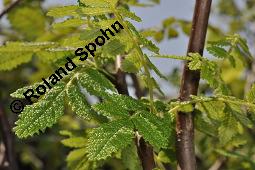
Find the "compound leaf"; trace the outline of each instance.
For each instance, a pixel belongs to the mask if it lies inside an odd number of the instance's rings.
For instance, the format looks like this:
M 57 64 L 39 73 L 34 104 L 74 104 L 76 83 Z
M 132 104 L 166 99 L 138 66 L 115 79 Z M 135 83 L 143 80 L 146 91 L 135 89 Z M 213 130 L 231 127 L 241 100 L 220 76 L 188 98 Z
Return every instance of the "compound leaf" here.
M 57 122 L 57 121 L 61 116 L 64 112 L 64 89 L 65 85 L 64 84 L 59 82 L 56 86 L 52 88 L 49 92 L 45 94 L 44 98 L 40 100 L 36 103 L 25 107 L 23 112 L 19 115 L 19 119 L 16 123 L 15 121 L 16 127 L 14 127 L 15 134 L 20 138 L 25 138 L 39 132 L 39 130 L 43 131 L 48 127 L 50 127 Z

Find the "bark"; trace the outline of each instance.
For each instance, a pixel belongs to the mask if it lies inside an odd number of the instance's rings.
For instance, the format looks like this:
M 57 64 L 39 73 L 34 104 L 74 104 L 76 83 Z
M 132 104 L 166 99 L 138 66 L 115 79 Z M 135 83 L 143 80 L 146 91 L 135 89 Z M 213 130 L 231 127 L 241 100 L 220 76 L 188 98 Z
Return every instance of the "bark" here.
M 177 153 L 178 169 L 185 170 L 196 170 L 196 164 L 194 144 L 194 117 L 193 113 L 188 113 L 178 112 L 176 120 L 176 145 Z M 204 47 L 209 17 L 211 4 L 211 0 L 196 0 L 196 3 L 193 18 L 192 24 L 192 28 L 187 53 L 194 52 L 200 53 L 202 56 Z M 189 100 L 189 96 L 197 94 L 200 77 L 200 71 L 192 71 L 188 69 L 187 61 L 184 67 L 183 72 L 180 91 L 180 95 L 179 100 L 184 101 Z

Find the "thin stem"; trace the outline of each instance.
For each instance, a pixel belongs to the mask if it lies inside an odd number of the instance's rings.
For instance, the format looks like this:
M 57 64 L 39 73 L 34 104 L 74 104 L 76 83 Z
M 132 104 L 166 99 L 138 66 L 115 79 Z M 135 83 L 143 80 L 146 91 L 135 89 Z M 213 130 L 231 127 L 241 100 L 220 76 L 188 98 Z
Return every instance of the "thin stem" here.
M 10 11 L 21 2 L 21 0 L 17 0 L 11 4 L 5 9 L 0 13 L 0 19 L 6 14 Z
M 145 74 L 147 78 L 148 82 L 149 94 L 150 98 L 150 102 L 151 112 L 154 112 L 155 110 L 153 102 L 153 83 L 151 81 L 151 77 L 148 66 L 147 67 L 146 61 L 143 56 L 143 53 L 137 42 L 133 37 L 134 37 L 132 33 L 128 28 L 127 24 L 124 22 L 123 22 L 122 18 L 115 9 L 113 9 L 114 13 L 115 13 L 116 17 L 124 26 L 126 28 L 125 31 L 129 36 L 132 41 L 133 41 L 135 48 L 139 54 L 140 61 L 141 61 L 144 68 Z
M 178 111 L 179 108 L 186 105 L 195 104 L 205 102 L 217 101 L 221 101 L 226 103 L 230 103 L 244 106 L 251 107 L 255 108 L 255 104 L 244 100 L 232 100 L 222 97 L 210 97 L 212 98 L 201 99 L 197 99 L 183 102 L 173 108 L 168 111 L 170 113 L 177 111 Z
M 142 166 L 144 170 L 152 170 L 154 167 L 155 169 L 155 163 L 153 155 L 153 150 L 152 146 L 147 143 L 143 138 L 137 135 L 136 134 L 135 140 L 134 138 L 136 146 L 138 155 Z M 116 63 L 116 79 L 115 84 L 117 89 L 119 93 L 128 95 L 127 83 L 126 82 L 125 77 L 125 73 L 120 69 L 122 60 L 122 58 L 121 56 L 117 56 Z M 121 16 L 117 15 L 116 14 L 117 12 L 115 11 L 115 15 L 118 19 L 121 23 L 122 21 Z M 137 91 L 141 91 L 138 82 L 136 82 L 137 84 L 136 88 L 138 88 Z M 133 37 L 131 36 L 133 35 L 129 34 L 131 38 Z M 136 96 L 139 98 L 142 96 Z M 128 27 L 125 24 L 126 28 Z M 151 100 L 153 101 L 153 97 Z M 114 12 L 115 9 L 113 9 Z M 135 44 L 137 43 L 135 42 L 134 42 Z
M 249 107 L 251 107 L 255 108 L 255 104 L 245 101 L 239 100 L 235 101 L 233 100 L 229 100 L 225 98 L 215 98 L 216 100 L 214 101 L 222 101 L 227 103 L 238 104 L 236 105 L 241 105 Z
M 188 56 L 183 56 L 169 55 L 155 55 L 157 56 L 152 56 L 150 57 L 161 58 L 175 59 L 180 60 L 185 60 L 189 61 L 193 59 L 192 58 Z

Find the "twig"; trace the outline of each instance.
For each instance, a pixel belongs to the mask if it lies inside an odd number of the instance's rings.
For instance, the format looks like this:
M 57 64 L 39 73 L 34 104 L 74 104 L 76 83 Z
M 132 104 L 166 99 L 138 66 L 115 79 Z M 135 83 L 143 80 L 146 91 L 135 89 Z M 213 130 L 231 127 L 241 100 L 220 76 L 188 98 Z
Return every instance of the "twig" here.
M 130 74 L 130 75 L 133 82 L 133 86 L 135 90 L 135 95 L 138 97 L 136 98 L 140 98 L 145 95 L 145 92 L 141 89 L 137 76 L 133 73 Z
M 0 19 L 11 10 L 22 1 L 20 0 L 16 0 L 16 1 L 12 3 L 7 7 L 0 13 Z
M 146 143 L 142 137 L 140 137 L 136 136 L 135 141 L 135 143 L 137 148 L 137 152 L 142 166 L 144 170 L 152 170 L 154 167 L 155 169 L 155 163 L 153 153 L 153 149 L 150 145 Z M 114 81 L 114 83 L 119 93 L 122 94 L 129 95 L 129 94 L 125 77 L 127 75 L 120 69 L 121 67 L 121 63 L 123 59 L 121 56 L 117 56 L 115 69 L 116 67 L 116 73 L 115 78 L 116 76 L 116 81 Z M 136 93 L 138 98 L 142 97 L 142 92 L 139 84 L 138 81 L 135 82 Z M 132 77 L 136 79 L 137 81 L 137 77 L 135 78 L 134 76 Z
M 215 161 L 214 164 L 207 170 L 218 170 L 222 167 L 226 160 L 226 158 L 222 157 L 221 157 Z
M 176 120 L 176 149 L 178 165 L 178 169 L 185 170 L 196 170 L 196 162 L 194 144 L 194 118 L 193 114 L 187 114 L 182 112 L 178 112 Z M 196 3 L 193 18 L 191 33 L 188 49 L 187 53 L 194 52 L 200 53 L 201 56 L 203 53 L 204 46 L 207 29 L 210 10 L 212 0 L 196 0 Z M 181 84 L 180 93 L 180 100 L 185 101 L 189 100 L 190 95 L 195 95 L 197 94 L 200 77 L 200 71 L 193 71 L 189 70 L 188 66 L 188 62 L 186 61 L 184 66 Z

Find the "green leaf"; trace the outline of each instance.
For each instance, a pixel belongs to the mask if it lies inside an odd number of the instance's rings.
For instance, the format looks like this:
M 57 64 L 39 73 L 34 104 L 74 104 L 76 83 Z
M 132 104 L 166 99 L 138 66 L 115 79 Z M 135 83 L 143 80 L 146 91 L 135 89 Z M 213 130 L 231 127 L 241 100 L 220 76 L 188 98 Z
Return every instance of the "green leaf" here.
M 217 129 L 215 128 L 217 125 L 217 123 L 208 118 L 209 117 L 205 114 L 207 113 L 202 113 L 196 110 L 194 111 L 196 111 L 195 116 L 195 125 L 196 129 L 204 133 L 213 137 L 217 137 Z
M 141 45 L 143 45 L 143 47 L 145 47 L 149 50 L 157 54 L 159 54 L 159 48 L 150 40 L 149 40 L 142 36 L 143 35 L 139 33 L 136 29 L 130 22 L 126 21 L 127 25 L 128 25 L 129 29 L 131 29 L 134 35 L 136 35 Z
M 86 155 L 86 148 L 82 148 L 80 149 L 76 149 L 70 152 L 67 156 L 66 160 L 69 162 L 81 159 L 82 158 Z
M 86 6 L 93 7 L 110 7 L 109 4 L 110 3 L 106 1 L 108 0 L 80 0 L 80 4 L 81 3 Z
M 204 112 L 209 115 L 209 117 L 215 120 L 222 120 L 226 115 L 224 114 L 225 104 L 223 102 L 219 101 L 211 101 L 209 102 L 202 102 L 200 107 L 199 105 L 199 109 L 203 112 Z
M 32 59 L 32 53 L 18 53 L 10 55 L 11 54 L 6 54 L 0 53 L 1 60 L 0 63 L 0 71 L 8 71 L 13 69 L 17 67 L 22 64 L 30 62 Z
M 247 102 L 248 101 L 252 103 L 255 103 L 255 84 L 253 84 L 251 88 L 247 94 L 246 95 Z
M 80 149 L 76 149 L 70 152 L 67 157 L 66 160 L 68 164 L 68 168 L 74 170 L 88 170 L 86 169 L 92 170 L 96 170 L 98 166 L 97 163 L 98 162 L 92 162 L 88 160 L 87 156 L 87 152 L 86 148 L 82 148 Z
M 78 27 L 84 24 L 85 24 L 85 20 L 80 19 L 76 18 L 71 18 L 73 19 L 68 19 L 62 22 L 56 23 L 53 24 L 53 28 L 58 29 L 60 29 L 69 27 L 73 28 L 72 27 L 76 28 L 74 27 Z
M 28 86 L 26 86 L 17 90 L 11 94 L 10 95 L 11 97 L 23 99 L 25 98 L 23 94 L 24 93 L 29 89 L 37 89 L 35 88 L 39 86 L 38 85 L 42 84 L 42 82 L 40 83 L 36 83 L 32 85 Z
M 19 65 L 31 61 L 34 54 L 38 57 L 43 61 L 55 61 L 58 59 L 64 58 L 66 56 L 64 52 L 68 50 L 64 49 L 58 49 L 54 48 L 57 47 L 59 43 L 45 42 L 35 42 L 31 43 L 19 42 L 7 42 L 6 45 L 0 47 L 0 55 L 1 59 L 0 64 L 0 71 L 3 70 L 10 70 L 17 67 Z
M 114 103 L 116 106 L 121 107 L 124 109 L 131 111 L 144 110 L 146 110 L 146 106 L 139 100 L 137 100 L 131 97 L 124 95 L 119 94 L 117 95 L 118 94 L 114 94 L 110 96 L 109 96 L 108 100 Z
M 227 104 L 226 107 L 225 112 L 227 112 L 231 114 L 233 114 L 231 115 L 237 119 L 235 120 L 238 120 L 242 125 L 247 127 L 252 128 L 253 124 L 248 118 L 248 117 L 243 111 L 240 107 L 240 105 Z
M 36 103 L 25 107 L 23 112 L 19 115 L 19 119 L 15 122 L 16 126 L 17 127 L 14 127 L 15 134 L 20 138 L 26 138 L 26 137 L 34 135 L 35 133 L 39 133 L 39 130 L 43 131 L 48 127 L 50 127 L 57 122 L 64 112 L 64 91 L 65 85 L 60 82 L 52 88 L 49 92 L 45 94 L 44 98 L 40 100 Z
M 80 15 L 76 12 L 80 9 L 78 6 L 72 5 L 73 6 L 69 6 L 57 7 L 50 10 L 49 11 L 47 14 L 47 16 L 58 17 L 72 16 L 76 16 L 76 17 Z
M 147 55 L 144 55 L 145 59 L 146 57 L 147 63 L 150 69 L 154 70 L 154 71 L 159 77 L 164 79 L 167 80 L 168 80 L 159 70 L 150 60 Z
M 169 28 L 168 31 L 168 38 L 170 39 L 171 38 L 175 38 L 179 36 L 179 34 L 177 30 L 173 28 Z
M 110 5 L 112 6 L 110 7 L 115 7 L 117 5 L 118 1 L 119 0 L 101 0 L 104 2 L 109 4 Z
M 80 40 L 94 40 L 94 39 L 102 34 L 99 29 L 87 29 L 83 31 L 80 36 Z
M 121 159 L 126 169 L 131 170 L 142 170 L 142 167 L 141 167 L 137 153 L 137 150 L 135 145 L 133 141 L 132 144 L 123 149 L 121 155 Z
M 164 94 L 159 85 L 157 81 L 152 77 L 149 79 L 151 79 L 150 83 L 151 82 L 153 86 L 154 87 L 159 91 L 162 96 L 164 96 Z M 148 83 L 148 80 L 147 81 Z
M 124 8 L 118 8 L 118 12 L 124 17 L 127 17 L 138 22 L 141 22 L 142 21 L 140 17 L 136 16 L 135 13 L 131 12 Z
M 81 13 L 86 15 L 93 16 L 103 15 L 108 13 L 112 13 L 113 11 L 109 8 L 95 7 L 91 8 L 87 7 L 85 8 L 81 8 Z
M 206 48 L 209 53 L 216 57 L 221 58 L 225 58 L 229 57 L 230 54 L 223 48 L 222 47 L 214 46 L 209 46 Z
M 114 57 L 114 59 L 117 55 L 124 54 L 125 52 L 125 44 L 121 43 L 119 40 L 115 39 L 111 41 L 106 44 L 102 47 L 103 52 L 103 56 L 104 55 L 108 57 L 111 56 L 109 57 Z
M 8 14 L 8 18 L 11 24 L 14 29 L 15 30 L 23 36 L 24 36 L 24 39 L 29 41 L 34 40 L 45 32 L 46 24 L 46 19 L 42 10 L 39 5 L 37 6 L 22 6 L 18 8 L 16 8 Z
M 110 102 L 103 102 L 105 103 L 100 103 L 92 106 L 94 110 L 95 109 L 98 112 L 104 115 L 105 116 L 109 117 L 113 116 L 116 117 L 114 116 L 121 117 L 126 117 L 130 114 L 129 113 L 125 108 L 118 106 L 116 106 L 116 103 Z
M 218 129 L 218 134 L 220 142 L 223 145 L 225 145 L 233 139 L 233 137 L 237 135 L 238 129 L 238 124 L 235 118 L 229 114 L 227 114 L 227 116 L 223 119 L 219 128 Z
M 174 17 L 170 17 L 166 19 L 163 21 L 163 27 L 166 28 L 170 26 L 177 21 L 176 20 Z
M 196 53 L 189 53 L 190 58 L 191 56 L 191 60 L 188 65 L 188 66 L 190 70 L 196 70 L 201 69 L 202 65 L 202 61 L 200 60 L 202 60 L 200 54 Z
M 114 121 L 110 123 L 104 124 L 100 127 L 92 130 L 91 134 L 90 132 L 87 148 L 89 160 L 98 160 L 105 159 L 113 153 L 122 149 L 132 142 L 133 134 L 133 130 L 132 124 L 130 121 L 126 120 L 117 120 L 119 121 Z
M 87 139 L 83 137 L 70 137 L 72 138 L 65 139 L 61 141 L 62 144 L 68 147 L 76 148 L 80 148 L 85 147 L 87 143 Z
M 86 101 L 86 99 L 84 95 L 81 91 L 79 85 L 75 83 L 75 84 L 70 83 L 67 85 L 67 89 L 66 92 L 69 104 L 74 112 L 79 116 L 85 119 L 91 119 L 92 115 L 92 111 L 93 112 L 89 105 Z
M 84 72 L 78 75 L 78 81 L 82 87 L 84 87 L 90 94 L 102 97 L 107 97 L 112 94 L 117 94 L 117 91 L 114 86 L 106 77 L 96 70 L 91 68 L 86 68 Z
M 142 65 L 142 64 L 139 58 L 139 53 L 138 55 L 137 51 L 133 50 L 132 52 L 127 55 L 121 64 L 122 64 L 121 67 L 122 70 L 129 73 L 138 73 L 140 69 L 141 71 Z
M 170 121 L 167 121 L 162 118 L 160 118 L 153 114 L 149 112 L 143 111 L 145 112 L 140 112 L 131 117 L 133 122 L 134 122 L 135 126 L 138 131 L 144 138 L 147 141 L 152 145 L 157 148 L 166 148 L 168 144 L 168 139 L 170 135 L 171 130 L 170 127 Z

